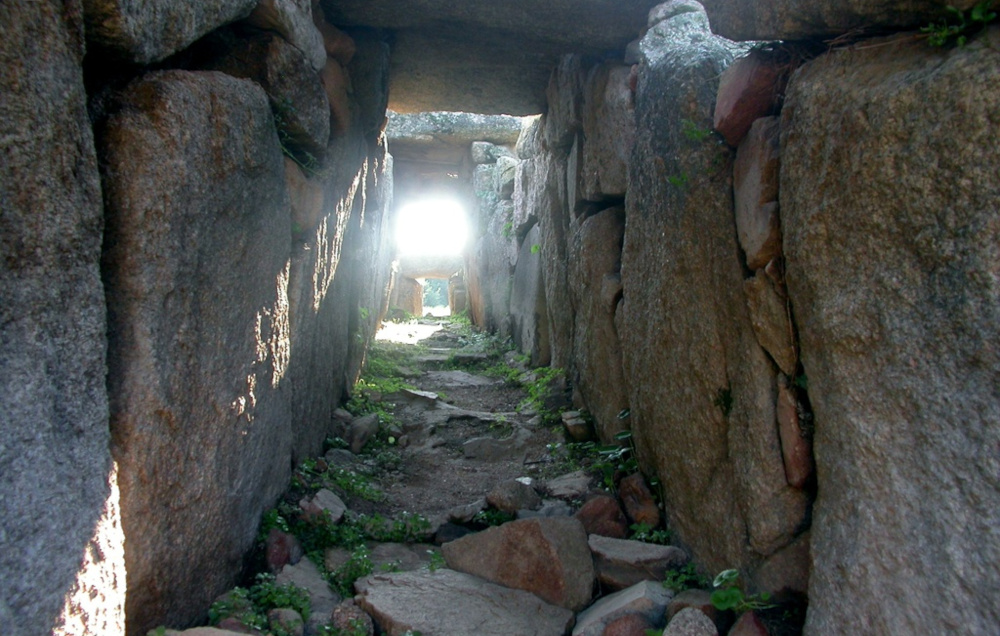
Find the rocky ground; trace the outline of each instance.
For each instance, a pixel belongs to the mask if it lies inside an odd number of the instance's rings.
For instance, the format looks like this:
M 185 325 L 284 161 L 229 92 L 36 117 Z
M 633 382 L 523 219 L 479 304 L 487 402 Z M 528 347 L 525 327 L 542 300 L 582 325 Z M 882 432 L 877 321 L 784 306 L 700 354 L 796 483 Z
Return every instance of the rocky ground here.
M 386 326 L 382 340 L 373 350 L 366 373 L 346 411 L 341 412 L 326 456 L 301 465 L 283 502 L 263 518 L 261 549 L 253 569 L 262 573 L 218 600 L 209 614 L 214 627 L 158 633 L 192 636 L 223 636 L 234 633 L 339 636 L 386 635 L 497 636 L 699 634 L 774 635 L 796 632 L 794 607 L 750 611 L 761 599 L 744 596 L 730 580 L 729 611 L 720 611 L 682 549 L 670 546 L 659 507 L 642 477 L 628 461 L 628 453 L 586 443 L 586 414 L 552 415 L 565 408 L 558 381 L 520 367 L 518 358 L 459 322 L 423 321 Z

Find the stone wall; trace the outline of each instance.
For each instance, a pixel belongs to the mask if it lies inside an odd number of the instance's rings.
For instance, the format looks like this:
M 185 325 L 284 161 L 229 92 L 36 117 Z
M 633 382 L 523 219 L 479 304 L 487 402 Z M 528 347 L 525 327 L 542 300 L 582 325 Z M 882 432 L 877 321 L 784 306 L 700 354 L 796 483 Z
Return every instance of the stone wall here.
M 106 315 L 100 266 L 103 220 L 97 157 L 87 112 L 82 63 L 84 52 L 82 7 L 79 2 L 40 1 L 29 3 L 3 3 L 0 10 L 0 154 L 4 168 L 0 177 L 0 423 L 4 439 L 0 444 L 0 575 L 0 624 L 4 633 L 18 636 L 57 633 L 118 633 L 122 632 L 125 570 L 121 554 L 121 527 L 109 445 L 108 402 L 105 387 Z
M 515 295 L 509 300 L 515 340 L 536 364 L 548 362 L 568 369 L 577 407 L 589 409 L 604 441 L 625 426 L 632 431 L 643 472 L 658 479 L 668 525 L 706 575 L 738 567 L 749 590 L 809 594 L 806 634 L 988 632 L 998 623 L 994 604 L 985 596 L 998 585 L 996 527 L 1000 495 L 996 399 L 1000 361 L 995 359 L 998 157 L 995 142 L 998 26 L 972 35 L 967 45 L 935 48 L 913 32 L 830 47 L 804 43 L 751 48 L 713 34 L 707 17 L 719 18 L 720 32 L 740 38 L 839 35 L 863 22 L 894 30 L 925 23 L 943 9 L 936 3 L 816 3 L 799 11 L 771 1 L 741 8 L 723 0 L 707 0 L 708 14 L 696 2 L 680 0 L 653 8 L 647 29 L 618 60 L 566 56 L 552 72 L 546 114 L 521 133 L 510 222 L 503 241 L 491 225 L 479 244 L 511 242 Z M 486 289 L 497 279 L 482 266 L 475 289 Z M 496 319 L 473 313 L 477 323 L 495 328 Z M 534 331 L 525 331 L 526 318 L 543 315 Z
M 392 160 L 380 131 L 387 102 L 388 48 L 379 32 L 361 29 L 358 43 L 311 12 L 312 3 L 281 0 L 143 3 L 94 1 L 3 4 L 0 145 L 7 170 L 0 181 L 2 204 L 2 409 L 7 440 L 0 450 L 0 491 L 3 504 L 0 613 L 4 634 L 142 634 L 161 623 L 180 626 L 200 621 L 216 595 L 234 585 L 256 536 L 260 515 L 284 491 L 293 464 L 319 451 L 333 424 L 332 415 L 359 373 L 366 344 L 386 311 L 392 257 L 387 226 L 392 197 Z

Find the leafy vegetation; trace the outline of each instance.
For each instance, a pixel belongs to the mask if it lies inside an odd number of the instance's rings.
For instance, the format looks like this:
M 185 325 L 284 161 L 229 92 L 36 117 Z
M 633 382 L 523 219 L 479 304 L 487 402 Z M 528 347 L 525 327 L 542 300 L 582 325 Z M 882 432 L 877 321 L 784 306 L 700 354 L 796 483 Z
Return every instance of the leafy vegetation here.
M 559 422 L 561 410 L 549 408 L 549 402 L 555 392 L 565 379 L 565 370 L 555 367 L 539 367 L 521 376 L 520 382 L 527 392 L 528 396 L 519 407 L 523 410 L 534 410 L 542 419 L 544 424 L 551 425 Z
M 997 4 L 996 0 L 987 0 L 977 4 L 968 10 L 964 12 L 953 6 L 947 6 L 944 15 L 934 22 L 922 28 L 921 32 L 927 35 L 930 46 L 943 47 L 953 42 L 959 47 L 964 46 L 970 37 L 978 33 L 987 25 L 997 19 L 997 12 L 993 10 Z
M 493 508 L 488 508 L 477 513 L 472 519 L 472 523 L 489 527 L 498 526 L 513 520 L 517 517 L 513 515 Z
M 222 599 L 213 604 L 209 611 L 209 621 L 213 626 L 226 618 L 233 617 L 251 629 L 264 630 L 268 627 L 267 613 L 272 609 L 291 608 L 298 612 L 304 620 L 308 620 L 310 612 L 310 603 L 308 591 L 291 584 L 277 586 L 274 575 L 262 573 L 257 575 L 255 584 L 248 589 L 239 587 L 233 589 Z
M 355 581 L 373 573 L 374 569 L 367 546 L 360 544 L 354 548 L 348 560 L 342 565 L 332 572 L 328 573 L 326 577 L 332 588 L 345 598 L 353 596 L 354 592 L 353 587 Z
M 643 542 L 664 545 L 670 545 L 672 536 L 669 530 L 665 529 L 655 529 L 648 524 L 642 523 L 630 525 L 630 529 L 632 532 L 630 539 Z
M 579 470 L 584 470 L 600 479 L 602 487 L 609 492 L 616 492 L 616 478 L 638 472 L 638 466 L 632 441 L 631 431 L 622 431 L 614 437 L 620 442 L 628 442 L 624 445 L 602 445 L 592 441 L 561 444 L 548 444 L 549 453 L 561 457 L 554 471 L 561 473 Z
M 715 133 L 711 128 L 704 128 L 700 126 L 695 122 L 689 119 L 681 119 L 682 129 L 682 133 L 687 140 L 697 143 L 700 143 L 712 138 Z
M 738 587 L 737 582 L 740 573 L 733 568 L 719 573 L 713 581 L 713 585 L 716 589 L 712 592 L 711 601 L 714 607 L 721 611 L 733 610 L 737 613 L 742 613 L 748 611 L 773 608 L 774 604 L 769 603 L 770 595 L 766 592 L 759 595 L 752 595 L 748 596 Z
M 683 567 L 667 571 L 663 583 L 665 587 L 678 593 L 688 589 L 699 589 L 708 588 L 709 582 L 697 572 L 693 564 L 689 563 Z
M 442 553 L 438 550 L 432 550 L 430 549 L 426 551 L 429 555 L 430 559 L 427 566 L 430 571 L 433 572 L 446 566 L 446 562 Z

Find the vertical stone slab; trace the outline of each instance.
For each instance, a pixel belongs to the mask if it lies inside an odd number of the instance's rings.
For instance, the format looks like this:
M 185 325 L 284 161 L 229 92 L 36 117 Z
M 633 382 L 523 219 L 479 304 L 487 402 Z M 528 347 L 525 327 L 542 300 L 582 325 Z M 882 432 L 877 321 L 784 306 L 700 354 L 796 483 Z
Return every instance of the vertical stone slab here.
M 122 634 L 125 574 L 121 551 L 120 519 L 114 506 L 105 381 L 106 315 L 99 269 L 103 224 L 97 161 L 88 117 L 81 65 L 84 52 L 81 4 L 76 1 L 48 1 L 0 3 L 0 235 L 0 545 L 0 632 L 13 636 L 59 634 Z
M 168 71 L 146 75 L 124 89 L 99 138 L 107 215 L 104 269 L 109 305 L 109 387 L 114 456 L 118 463 L 129 587 L 126 608 L 129 632 L 141 633 L 161 623 L 184 625 L 199 619 L 213 597 L 234 583 L 262 513 L 286 487 L 290 466 L 290 393 L 283 384 L 289 356 L 288 286 L 291 225 L 282 156 L 266 95 L 256 84 L 213 72 Z
M 629 378 L 632 427 L 643 465 L 659 475 L 671 525 L 699 562 L 714 572 L 730 567 L 747 569 L 791 540 L 805 513 L 806 497 L 786 484 L 775 416 L 774 371 L 755 338 L 742 293 L 744 273 L 735 228 L 730 178 L 731 152 L 709 136 L 688 133 L 692 127 L 709 130 L 719 74 L 732 60 L 737 47 L 711 34 L 704 12 L 691 10 L 697 3 L 677 3 L 677 13 L 654 25 L 643 40 L 636 96 L 637 140 L 631 163 L 626 207 L 627 221 L 622 259 L 623 306 L 617 323 L 622 343 L 625 374 Z
M 1000 29 L 994 27 L 962 48 L 941 50 L 907 39 L 833 52 L 811 62 L 796 74 L 783 113 L 781 192 L 789 288 L 797 314 L 803 363 L 815 416 L 815 450 L 818 484 L 812 539 L 813 570 L 806 633 L 995 633 L 1000 618 L 995 592 L 1000 586 L 1000 351 L 1000 151 L 996 138 L 1000 109 Z
M 583 130 L 586 140 L 583 149 L 583 198 L 594 201 L 610 198 L 624 197 L 627 188 L 628 162 L 636 134 L 633 99 L 629 84 L 630 67 L 606 62 L 592 70 L 587 80 L 583 121 Z
M 551 357 L 549 324 L 542 270 L 542 261 L 540 249 L 532 249 L 540 242 L 541 230 L 536 224 L 526 235 L 521 247 L 514 273 L 510 304 L 511 324 L 513 339 L 521 352 L 528 355 L 532 366 L 543 366 L 549 364 Z
M 312 175 L 312 179 L 323 189 L 323 202 L 317 225 L 292 248 L 289 296 L 292 352 L 288 371 L 292 392 L 293 464 L 319 451 L 334 412 L 352 382 L 348 379 L 349 341 L 352 322 L 360 319 L 360 304 L 352 296 L 354 288 L 349 266 L 341 267 L 346 237 L 357 200 L 364 196 L 367 146 L 356 129 L 345 135 L 336 137 L 327 150 L 326 166 L 320 175 Z
M 621 343 L 615 325 L 615 314 L 622 294 L 621 269 L 621 252 L 625 223 L 624 210 L 620 207 L 608 209 L 584 220 L 573 236 L 569 257 L 569 280 L 575 314 L 573 357 L 577 374 L 576 388 L 580 391 L 589 410 L 593 414 L 598 433 L 604 442 L 612 442 L 614 435 L 624 427 L 617 415 L 628 406 L 628 391 L 622 365 Z

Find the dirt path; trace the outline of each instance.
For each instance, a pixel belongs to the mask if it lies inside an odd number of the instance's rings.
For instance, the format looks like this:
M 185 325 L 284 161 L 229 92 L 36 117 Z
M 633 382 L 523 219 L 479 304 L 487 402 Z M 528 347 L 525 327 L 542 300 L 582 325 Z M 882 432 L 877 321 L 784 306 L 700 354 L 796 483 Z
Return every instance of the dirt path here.
M 386 331 L 400 339 L 412 332 L 417 343 L 408 355 L 403 354 L 405 381 L 421 393 L 405 391 L 383 396 L 386 409 L 392 413 L 402 433 L 397 443 L 398 467 L 378 478 L 387 500 L 377 505 L 367 504 L 364 511 L 394 516 L 404 511 L 423 515 L 437 525 L 451 508 L 476 502 L 499 483 L 520 477 L 538 477 L 548 455 L 546 445 L 561 440 L 561 436 L 540 424 L 532 412 L 523 413 L 518 410 L 528 396 L 524 389 L 482 372 L 487 366 L 501 363 L 502 357 L 485 353 L 487 341 L 470 336 L 467 329 L 451 323 L 423 321 L 416 325 L 390 325 Z M 433 330 L 431 335 L 420 339 L 422 333 Z

